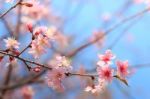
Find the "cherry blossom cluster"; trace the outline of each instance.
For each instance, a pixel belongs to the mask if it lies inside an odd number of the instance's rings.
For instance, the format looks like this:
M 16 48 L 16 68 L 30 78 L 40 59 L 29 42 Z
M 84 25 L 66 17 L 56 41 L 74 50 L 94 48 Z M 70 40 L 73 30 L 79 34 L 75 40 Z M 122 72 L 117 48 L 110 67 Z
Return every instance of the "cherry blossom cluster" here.
M 85 90 L 85 91 L 95 93 L 103 91 L 107 84 L 112 82 L 113 78 L 115 77 L 122 81 L 126 84 L 127 84 L 126 80 L 125 79 L 128 75 L 129 74 L 128 67 L 129 63 L 128 65 L 128 61 L 124 61 L 118 60 L 116 62 L 117 70 L 116 70 L 112 68 L 111 67 L 112 63 L 113 65 L 113 61 L 111 60 L 115 59 L 116 56 L 110 51 L 112 50 L 106 50 L 105 54 L 101 54 L 97 56 L 99 56 L 99 61 L 97 62 L 97 66 L 98 80 L 96 85 L 94 84 L 91 86 L 87 86 Z
M 60 44 L 60 47 L 64 47 L 68 45 L 68 38 L 65 36 L 60 32 L 59 32 L 55 26 L 45 27 L 47 26 L 38 26 L 33 29 L 33 25 L 31 24 L 27 24 L 28 29 L 32 35 L 32 41 L 30 47 L 31 47 L 29 51 L 29 54 L 31 54 L 35 57 L 33 58 L 38 58 L 45 53 L 47 48 L 51 48 L 52 43 L 58 43 L 59 46 Z
M 38 58 L 43 54 L 46 52 L 46 48 L 50 47 L 51 46 L 50 43 L 53 39 L 54 41 L 54 37 L 56 32 L 56 28 L 52 26 L 48 28 L 43 26 L 37 27 L 33 30 L 32 27 L 33 26 L 29 24 L 28 27 L 29 31 L 32 33 L 33 37 L 32 36 L 31 49 L 30 47 L 29 53 L 33 55 L 35 57 L 33 58 Z
M 63 80 L 67 77 L 66 73 L 70 72 L 72 70 L 71 61 L 70 59 L 64 56 L 57 55 L 53 58 L 55 59 L 53 59 L 49 62 L 49 66 L 51 66 L 52 70 L 53 71 L 49 71 L 47 74 L 46 79 L 46 83 L 48 83 L 48 86 L 53 88 L 54 89 L 58 91 L 64 91 L 64 87 L 62 83 Z
M 66 73 L 68 73 L 71 69 L 72 71 L 71 60 L 65 56 L 57 55 L 48 63 L 49 68 L 51 68 L 51 70 L 47 72 L 46 78 L 46 82 L 48 85 L 48 86 L 60 91 L 62 91 L 64 88 L 62 84 L 62 80 L 66 77 Z M 30 44 L 26 48 L 30 47 L 28 53 L 33 55 L 36 58 L 40 58 L 42 54 L 44 54 L 46 52 L 46 48 L 49 47 L 50 47 L 50 45 L 49 41 L 54 40 L 54 35 L 56 31 L 57 30 L 53 27 L 51 27 L 48 29 L 45 27 L 36 27 L 34 30 L 31 24 L 29 24 L 27 25 L 28 29 L 32 35 L 32 40 Z M 11 54 L 16 55 L 20 55 L 20 53 L 18 49 L 20 44 L 15 38 L 10 38 L 5 39 L 4 40 L 6 44 L 7 52 L 11 52 Z M 42 67 L 38 65 L 30 69 L 34 70 L 33 71 L 38 73 L 39 72 L 42 70 Z M 10 56 L 10 58 L 15 58 Z
M 42 3 L 39 2 L 39 0 L 32 0 L 28 1 L 25 3 L 32 4 L 32 7 L 25 7 L 23 6 L 22 12 L 24 12 L 23 15 L 23 17 L 21 17 L 21 20 L 23 23 L 30 22 L 33 24 L 34 24 L 42 19 L 43 17 L 46 18 L 51 15 L 49 15 L 50 12 L 50 8 L 49 10 L 48 6 L 46 6 Z
M 4 49 L 5 52 L 16 55 L 19 55 L 19 49 L 18 51 L 20 43 L 14 38 L 12 37 L 13 38 L 9 37 L 8 39 L 4 39 L 4 41 L 6 44 L 5 43 L 6 49 L 5 51 Z M 12 62 L 16 61 L 15 58 L 10 56 L 9 58 L 10 62 Z M 4 57 L 4 55 L 0 55 L 0 60 L 1 62 Z

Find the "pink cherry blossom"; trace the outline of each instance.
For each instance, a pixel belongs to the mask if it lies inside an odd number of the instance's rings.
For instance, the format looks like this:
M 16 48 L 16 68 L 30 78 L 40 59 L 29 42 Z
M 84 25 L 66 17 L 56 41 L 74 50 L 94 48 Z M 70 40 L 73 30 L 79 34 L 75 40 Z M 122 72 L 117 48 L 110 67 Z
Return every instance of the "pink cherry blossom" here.
M 98 79 L 98 84 L 96 85 L 93 84 L 92 86 L 87 86 L 85 89 L 86 92 L 90 92 L 94 94 L 95 93 L 99 93 L 103 92 L 106 86 L 106 81 L 101 79 Z
M 38 45 L 36 40 L 33 40 L 31 46 L 31 47 L 28 53 L 33 55 L 35 57 L 33 58 L 38 58 L 43 54 L 45 53 L 45 48 L 41 47 L 43 46 Z
M 63 68 L 67 70 L 71 70 L 72 68 L 71 64 L 71 60 L 68 58 L 64 56 L 58 55 L 59 54 L 55 55 L 53 59 L 50 60 L 48 64 L 53 68 L 58 69 L 59 68 Z
M 5 44 L 6 42 L 6 47 L 9 49 L 13 49 L 14 48 L 18 49 L 20 44 L 18 41 L 13 38 L 8 37 L 10 38 L 6 39 L 4 39 Z
M 71 63 L 69 59 L 64 56 L 58 56 L 56 57 L 57 65 L 58 67 L 62 67 L 71 68 Z
M 105 12 L 104 14 L 103 12 L 102 19 L 105 21 L 109 21 L 112 17 L 111 13 L 107 12 Z
M 101 37 L 104 35 L 104 31 L 103 30 L 98 30 L 98 31 L 96 30 L 96 31 L 94 31 L 92 37 L 90 39 L 91 42 L 95 42 L 94 44 L 96 45 L 96 47 L 101 48 L 103 46 L 103 43 L 104 43 L 105 37 L 102 38 L 100 39 L 97 39 Z M 96 41 L 96 42 L 95 41 Z
M 43 69 L 42 68 L 41 66 L 37 66 L 31 69 L 33 70 L 33 71 L 38 73 L 39 72 Z
M 101 54 L 99 56 L 100 61 L 98 61 L 97 65 L 102 66 L 106 64 L 110 65 L 111 64 L 112 64 L 111 60 L 115 58 L 115 55 L 110 51 L 112 50 L 106 50 L 105 54 L 103 54 L 105 55 Z
M 40 20 L 40 19 L 48 16 L 49 14 L 49 8 L 46 6 L 45 6 L 38 1 L 36 0 L 31 0 L 27 3 L 32 4 L 32 7 L 23 7 L 22 12 L 24 12 L 24 14 L 27 18 L 27 16 L 34 20 Z
M 45 26 L 39 26 L 35 28 L 33 32 L 34 35 L 37 36 L 40 34 L 44 34 L 47 30 L 47 27 Z
M 52 27 L 49 27 L 45 33 L 45 36 L 49 38 L 50 39 L 54 39 L 55 35 L 57 31 L 56 27 L 54 26 L 50 26 Z
M 128 69 L 128 65 L 129 67 L 128 61 L 120 61 L 120 60 L 116 62 L 117 66 L 117 72 L 120 76 L 125 77 L 129 74 Z
M 32 99 L 32 98 L 34 94 L 33 88 L 30 86 L 25 86 L 21 88 L 21 92 L 23 97 L 25 97 L 22 99 Z
M 99 92 L 99 87 L 97 86 L 92 85 L 94 86 L 87 86 L 85 89 L 86 92 L 96 93 Z
M 38 45 L 42 47 L 50 47 L 49 39 L 48 38 L 41 35 L 38 35 L 37 40 L 36 38 L 37 44 Z
M 109 67 L 111 66 L 105 65 L 102 67 L 98 67 L 97 70 L 98 74 L 101 80 L 102 79 L 103 79 L 109 82 L 111 82 L 113 78 L 113 74 L 114 70 Z
M 62 81 L 65 77 L 65 70 L 63 68 L 55 69 L 53 67 L 53 70 L 48 72 L 47 76 L 46 77 L 46 83 L 47 83 L 49 87 L 51 87 L 56 90 L 60 91 L 64 91 L 64 86 L 62 85 Z
M 64 56 L 58 55 L 57 55 L 53 58 L 55 59 L 52 59 L 48 64 L 50 65 L 48 66 L 52 68 L 52 71 L 49 71 L 46 77 L 46 81 L 48 84 L 48 86 L 52 87 L 54 89 L 59 91 L 63 91 L 64 89 L 63 84 L 62 86 L 62 81 L 65 77 L 66 76 L 65 73 L 70 72 L 68 71 L 72 68 L 70 64 L 71 64 L 69 60 Z
M 55 40 L 61 48 L 67 48 L 65 47 L 69 45 L 69 39 L 70 41 L 69 37 L 68 37 L 62 33 L 61 32 L 57 32 L 57 34 L 55 36 Z
M 48 29 L 47 27 L 43 26 L 38 26 L 40 27 L 36 27 L 33 31 L 33 34 L 34 38 L 32 42 L 30 51 L 28 52 L 31 54 L 36 58 L 40 58 L 38 57 L 41 56 L 45 51 L 46 53 L 46 48 L 50 47 L 51 45 L 50 46 L 51 43 L 50 42 L 54 35 L 50 34 L 49 33 L 48 35 L 48 30 L 49 32 L 50 33 L 50 31 Z M 30 28 L 30 26 L 27 27 Z M 54 31 L 51 31 L 51 33 L 52 32 Z

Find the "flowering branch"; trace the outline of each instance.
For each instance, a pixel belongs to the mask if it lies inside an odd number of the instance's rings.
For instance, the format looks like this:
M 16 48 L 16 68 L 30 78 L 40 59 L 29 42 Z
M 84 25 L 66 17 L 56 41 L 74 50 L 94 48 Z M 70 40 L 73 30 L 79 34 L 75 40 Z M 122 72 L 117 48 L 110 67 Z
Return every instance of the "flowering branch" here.
M 118 61 L 117 64 L 119 67 L 118 66 L 118 71 L 116 72 L 119 72 L 115 75 L 113 75 L 113 69 L 110 68 L 108 64 L 112 63 L 111 62 L 110 60 L 114 57 L 110 51 L 106 51 L 106 55 L 102 55 L 100 56 L 101 62 L 100 60 L 97 64 L 103 67 L 98 67 L 97 70 L 98 73 L 100 73 L 95 75 L 91 74 L 86 74 L 74 73 L 68 72 L 65 70 L 64 72 L 63 68 L 60 67 L 52 68 L 48 66 L 32 61 L 30 61 L 28 60 L 15 55 L 13 55 L 3 51 L 0 51 L 1 54 L 16 58 L 24 62 L 27 67 L 29 70 L 32 69 L 36 72 L 39 72 L 40 70 L 40 68 L 39 67 L 33 68 L 29 67 L 27 63 L 29 63 L 37 65 L 46 69 L 50 70 L 50 71 L 47 77 L 48 77 L 48 82 L 51 82 L 49 86 L 55 87 L 54 86 L 53 82 L 54 83 L 56 81 L 58 80 L 60 84 L 61 79 L 65 76 L 67 77 L 74 76 L 89 77 L 93 80 L 97 79 L 94 77 L 99 77 L 109 82 L 113 81 L 112 80 L 112 77 L 114 77 L 118 79 L 125 84 L 128 85 L 128 84 L 125 78 L 124 77 L 128 74 L 127 70 L 128 62 L 125 61 L 125 62 Z M 66 60 L 63 60 L 62 63 L 62 66 L 67 66 Z M 105 65 L 104 67 L 101 65 Z M 61 66 L 61 65 L 57 65 L 60 66 Z M 60 64 L 59 62 L 58 64 Z M 52 81 L 54 80 L 54 82 Z M 104 81 L 103 82 L 104 84 Z M 98 92 L 98 89 L 97 90 Z
M 82 45 L 68 54 L 67 56 L 70 57 L 74 56 L 79 52 L 84 49 L 90 46 L 95 43 L 101 39 L 105 36 L 106 36 L 111 33 L 111 32 L 119 27 L 123 24 L 131 20 L 141 16 L 149 11 L 150 11 L 150 8 L 147 8 L 131 16 L 125 18 L 118 23 L 114 25 L 110 28 L 104 32 L 106 34 L 103 34 L 97 37 L 95 40 L 91 41 L 88 42 Z
M 1 54 L 13 57 L 18 59 L 24 62 L 29 63 L 43 67 L 50 70 L 53 68 L 51 68 L 39 63 L 37 63 L 33 61 L 28 60 L 20 57 L 16 55 L 10 54 L 6 52 L 2 51 L 0 51 Z
M 48 86 L 56 90 L 64 91 L 63 81 L 65 78 L 74 76 L 81 77 L 90 78 L 92 84 L 87 84 L 84 91 L 95 93 L 103 91 L 106 87 L 108 83 L 109 85 L 115 78 L 122 82 L 128 86 L 127 77 L 131 74 L 129 64 L 127 60 L 124 61 L 120 60 L 114 60 L 116 57 L 111 50 L 106 50 L 103 54 L 99 54 L 98 57 L 99 58 L 96 64 L 96 69 L 94 69 L 95 74 L 87 72 L 87 73 L 72 72 L 73 66 L 72 58 L 82 50 L 96 43 L 104 37 L 111 33 L 111 32 L 119 27 L 123 24 L 133 19 L 137 18 L 141 18 L 144 14 L 150 10 L 150 8 L 147 8 L 131 16 L 125 18 L 103 32 L 102 36 L 98 34 L 95 39 L 90 40 L 76 48 L 68 52 L 68 49 L 64 46 L 63 50 L 60 51 L 54 48 L 60 45 L 67 45 L 66 42 L 69 43 L 65 36 L 61 33 L 62 28 L 68 23 L 68 20 L 66 19 L 57 27 L 50 25 L 49 27 L 43 26 L 38 26 L 33 29 L 33 25 L 36 26 L 36 23 L 40 23 L 42 18 L 49 19 L 47 13 L 49 12 L 44 6 L 40 6 L 38 2 L 32 1 L 29 3 L 23 2 L 23 0 L 19 0 L 16 4 L 9 9 L 7 11 L 0 15 L 0 20 L 1 18 L 11 34 L 13 32 L 10 28 L 8 23 L 4 18 L 5 15 L 18 6 L 19 6 L 18 10 L 18 14 L 15 31 L 16 34 L 19 34 L 21 29 L 25 22 L 32 23 L 27 25 L 28 30 L 32 36 L 30 41 L 27 46 L 20 51 L 19 48 L 20 43 L 17 40 L 18 35 L 12 35 L 17 38 L 10 38 L 4 39 L 6 50 L 0 50 L 0 62 L 2 62 L 5 56 L 9 57 L 8 62 L 9 65 L 13 65 L 19 61 L 23 63 L 30 72 L 35 73 L 21 79 L 18 83 L 14 83 L 10 82 L 11 74 L 12 70 L 12 66 L 9 66 L 9 70 L 6 74 L 4 81 L 4 86 L 0 86 L 0 90 L 2 94 L 6 94 L 6 91 L 21 87 L 28 84 L 34 83 L 39 81 L 43 83 L 45 81 Z M 47 49 L 51 49 L 54 53 L 52 59 L 50 59 L 48 63 L 44 64 L 40 63 L 35 59 L 42 59 L 42 55 L 47 54 Z M 124 35 L 127 30 L 136 22 L 134 21 L 133 23 L 129 24 L 129 26 L 123 30 L 123 32 L 115 40 L 109 48 L 112 49 L 120 38 L 120 37 Z M 127 7 L 131 6 L 133 1 L 128 0 L 125 5 L 121 8 L 122 9 L 118 11 L 113 15 L 118 15 L 125 11 Z M 26 58 L 24 58 L 22 54 L 28 50 L 29 48 L 28 54 L 32 55 L 35 60 L 32 61 Z M 25 89 L 25 96 L 29 99 L 32 97 L 27 95 L 33 93 Z M 74 14 L 76 14 L 82 6 L 82 4 L 77 7 Z M 25 9 L 21 6 L 33 7 L 30 9 Z M 44 75 L 42 74 L 46 74 L 46 77 L 43 79 L 38 79 Z M 70 20 L 76 16 L 66 17 Z M 115 64 L 115 68 L 111 67 L 112 64 Z M 22 13 L 22 9 L 24 9 L 24 13 Z M 141 65 L 138 66 L 141 67 Z

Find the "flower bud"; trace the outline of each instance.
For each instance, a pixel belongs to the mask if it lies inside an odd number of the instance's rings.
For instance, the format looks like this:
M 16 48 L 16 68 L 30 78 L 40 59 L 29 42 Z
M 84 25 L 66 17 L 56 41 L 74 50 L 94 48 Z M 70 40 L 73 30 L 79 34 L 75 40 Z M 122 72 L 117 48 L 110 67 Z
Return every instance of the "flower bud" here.
M 33 30 L 33 25 L 30 23 L 27 24 L 27 28 L 32 34 Z

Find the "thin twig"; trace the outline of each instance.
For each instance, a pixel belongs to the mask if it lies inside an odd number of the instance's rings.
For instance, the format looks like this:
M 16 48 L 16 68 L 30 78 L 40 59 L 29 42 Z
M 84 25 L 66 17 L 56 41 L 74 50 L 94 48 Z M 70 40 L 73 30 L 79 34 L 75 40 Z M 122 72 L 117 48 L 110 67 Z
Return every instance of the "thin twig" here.
M 19 5 L 22 0 L 19 0 L 16 4 L 9 9 L 7 11 L 0 15 L 0 20 L 2 18 L 8 13 Z
M 40 77 L 44 74 L 45 74 L 46 70 L 43 71 L 38 74 L 31 77 L 32 76 L 26 77 L 28 79 L 18 81 L 19 83 L 12 84 L 7 86 L 2 86 L 1 85 L 0 90 L 10 90 L 15 89 L 27 84 L 33 83 L 35 79 L 39 78 Z
M 95 43 L 101 39 L 105 36 L 109 34 L 114 30 L 121 26 L 123 24 L 131 20 L 143 15 L 144 14 L 150 10 L 150 8 L 146 8 L 146 9 L 139 12 L 133 15 L 126 18 L 125 18 L 118 23 L 112 26 L 112 27 L 105 31 L 105 34 L 102 35 L 96 38 L 95 40 L 91 41 L 88 42 L 82 45 L 68 54 L 67 55 L 68 57 L 72 57 L 76 55 L 77 53 L 86 48 L 90 46 L 94 43 Z
M 12 72 L 13 69 L 11 63 L 8 67 L 8 71 L 7 71 L 5 76 L 4 83 L 3 85 L 6 86 L 9 84 L 11 78 Z M 2 90 L 1 92 L 2 96 L 1 94 L 0 99 L 3 99 L 5 94 L 7 91 L 6 89 Z
M 49 67 L 44 65 L 45 64 L 42 64 L 32 61 L 25 59 L 15 55 L 2 51 L 0 51 L 1 54 L 13 57 L 18 59 L 24 62 L 24 61 L 28 63 L 29 63 L 40 66 L 47 69 L 51 70 L 53 69 Z

